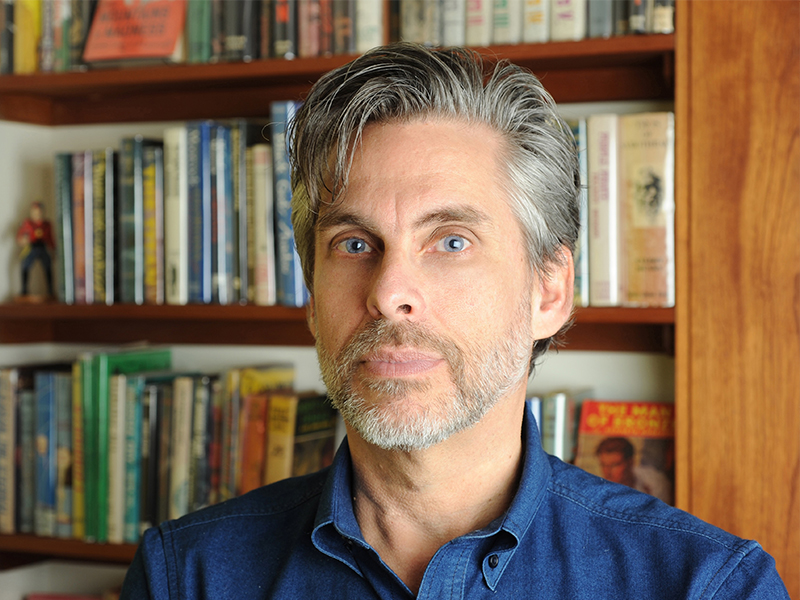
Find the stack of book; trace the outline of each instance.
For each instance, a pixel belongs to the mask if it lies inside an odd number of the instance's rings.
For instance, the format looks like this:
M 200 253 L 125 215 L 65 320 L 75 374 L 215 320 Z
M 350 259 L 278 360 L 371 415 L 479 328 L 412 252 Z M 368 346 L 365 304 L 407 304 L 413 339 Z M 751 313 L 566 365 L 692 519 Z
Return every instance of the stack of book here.
M 284 126 L 297 108 L 297 102 L 273 102 L 272 119 L 261 122 L 238 120 L 227 122 L 199 121 L 165 129 L 163 139 L 149 139 L 139 136 L 123 139 L 119 148 L 60 153 L 55 157 L 56 217 L 60 298 L 67 303 L 99 303 L 172 304 L 205 303 L 303 306 L 308 298 L 294 245 L 290 218 L 291 187 Z
M 293 392 L 294 367 L 280 364 L 237 368 L 214 374 L 172 371 L 170 349 L 140 348 L 84 354 L 68 363 L 29 365 L 0 369 L 0 531 L 110 543 L 136 542 L 145 528 L 229 498 L 274 481 L 319 470 L 332 462 L 337 415 L 323 395 Z

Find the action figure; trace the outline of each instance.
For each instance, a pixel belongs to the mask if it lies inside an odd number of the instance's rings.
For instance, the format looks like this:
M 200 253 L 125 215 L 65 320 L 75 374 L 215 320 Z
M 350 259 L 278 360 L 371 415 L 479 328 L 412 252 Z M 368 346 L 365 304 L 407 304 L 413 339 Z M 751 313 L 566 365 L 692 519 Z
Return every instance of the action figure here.
M 53 298 L 52 265 L 50 253 L 55 249 L 51 223 L 43 218 L 43 203 L 36 201 L 31 206 L 30 215 L 21 225 L 17 233 L 17 242 L 22 248 L 21 255 L 22 297 L 28 296 L 28 286 L 29 272 L 36 261 L 41 261 L 45 273 L 48 295 Z

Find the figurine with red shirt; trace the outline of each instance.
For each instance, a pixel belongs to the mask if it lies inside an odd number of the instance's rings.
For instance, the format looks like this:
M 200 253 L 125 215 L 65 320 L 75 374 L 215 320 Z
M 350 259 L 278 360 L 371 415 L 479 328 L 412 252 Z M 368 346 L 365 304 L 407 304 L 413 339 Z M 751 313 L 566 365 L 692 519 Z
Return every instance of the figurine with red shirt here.
M 48 295 L 53 298 L 52 264 L 51 253 L 55 247 L 51 223 L 43 217 L 43 203 L 36 201 L 31 206 L 29 218 L 25 219 L 18 229 L 16 238 L 18 243 L 22 248 L 21 255 L 22 297 L 28 296 L 28 282 L 30 270 L 37 261 L 41 262 L 45 273 Z

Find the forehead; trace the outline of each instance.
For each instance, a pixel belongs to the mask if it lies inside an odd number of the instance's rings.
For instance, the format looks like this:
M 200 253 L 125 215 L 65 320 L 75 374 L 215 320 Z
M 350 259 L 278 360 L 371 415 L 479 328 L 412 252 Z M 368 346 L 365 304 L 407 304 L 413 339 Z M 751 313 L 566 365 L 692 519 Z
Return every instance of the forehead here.
M 335 203 L 323 203 L 320 210 L 322 227 L 327 223 L 326 214 L 346 212 L 362 212 L 394 205 L 396 211 L 410 217 L 410 212 L 453 208 L 463 214 L 483 213 L 490 215 L 509 212 L 505 170 L 502 166 L 502 137 L 487 125 L 466 123 L 460 121 L 428 119 L 401 123 L 373 124 L 366 127 L 359 142 L 354 148 L 347 186 Z

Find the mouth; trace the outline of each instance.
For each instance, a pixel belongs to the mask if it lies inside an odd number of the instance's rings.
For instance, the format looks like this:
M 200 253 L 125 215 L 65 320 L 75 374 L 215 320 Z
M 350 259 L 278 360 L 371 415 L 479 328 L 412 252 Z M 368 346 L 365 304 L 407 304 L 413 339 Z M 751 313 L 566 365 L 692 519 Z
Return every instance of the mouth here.
M 401 378 L 417 376 L 428 373 L 443 363 L 444 359 L 438 356 L 415 350 L 406 350 L 392 349 L 368 354 L 360 361 L 360 365 L 371 375 L 386 378 Z

